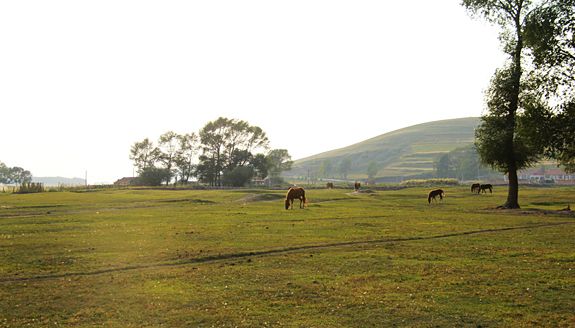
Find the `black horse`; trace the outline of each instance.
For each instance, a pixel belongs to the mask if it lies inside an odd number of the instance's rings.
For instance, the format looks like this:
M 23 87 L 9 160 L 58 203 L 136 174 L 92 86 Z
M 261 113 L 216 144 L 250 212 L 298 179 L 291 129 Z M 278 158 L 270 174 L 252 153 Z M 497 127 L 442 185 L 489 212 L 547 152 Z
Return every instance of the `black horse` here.
M 493 188 L 491 184 L 481 184 L 479 188 L 478 193 L 483 192 L 481 193 L 486 193 L 487 188 L 491 194 Z
M 475 183 L 471 185 L 471 191 L 472 193 L 476 192 L 479 193 L 480 187 L 481 185 L 479 183 Z
M 436 197 L 439 196 L 441 201 L 442 200 L 443 200 L 444 195 L 444 191 L 441 189 L 437 189 L 429 192 L 428 199 L 428 203 L 430 204 L 432 199 L 437 202 Z

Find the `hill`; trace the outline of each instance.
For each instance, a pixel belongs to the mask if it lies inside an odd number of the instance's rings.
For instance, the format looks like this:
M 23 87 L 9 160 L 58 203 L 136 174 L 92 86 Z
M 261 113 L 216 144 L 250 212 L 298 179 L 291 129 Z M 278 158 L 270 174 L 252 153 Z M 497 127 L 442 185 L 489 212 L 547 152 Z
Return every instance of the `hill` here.
M 367 177 L 367 168 L 370 162 L 374 162 L 378 169 L 377 177 L 382 181 L 421 176 L 432 173 L 434 161 L 441 155 L 452 150 L 472 144 L 474 139 L 474 131 L 479 122 L 479 118 L 474 117 L 436 121 L 416 125 L 397 130 L 342 148 L 325 152 L 295 161 L 292 170 L 285 173 L 288 178 L 294 178 L 319 177 L 321 166 L 331 168 L 326 177 L 341 178 L 339 167 L 346 160 L 351 164 L 348 175 L 348 179 L 361 179 Z

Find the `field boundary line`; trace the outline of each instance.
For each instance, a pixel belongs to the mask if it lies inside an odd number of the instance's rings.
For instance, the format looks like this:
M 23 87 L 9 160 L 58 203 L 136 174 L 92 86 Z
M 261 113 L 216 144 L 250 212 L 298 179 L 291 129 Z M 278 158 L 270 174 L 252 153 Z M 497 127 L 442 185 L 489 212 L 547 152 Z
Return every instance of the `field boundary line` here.
M 268 250 L 242 252 L 214 255 L 184 260 L 160 263 L 146 264 L 136 265 L 82 272 L 75 272 L 38 275 L 26 277 L 22 277 L 0 278 L 0 283 L 36 281 L 75 277 L 99 275 L 109 273 L 166 267 L 175 267 L 193 264 L 199 264 L 252 257 L 263 256 L 304 251 L 310 250 L 365 245 L 392 243 L 428 240 L 439 239 L 489 233 L 495 233 L 516 230 L 523 230 L 575 224 L 575 222 L 556 222 L 552 223 L 547 223 L 521 226 L 465 231 L 429 236 L 418 236 L 401 238 L 381 239 L 358 241 L 339 242 L 323 244 L 294 246 Z

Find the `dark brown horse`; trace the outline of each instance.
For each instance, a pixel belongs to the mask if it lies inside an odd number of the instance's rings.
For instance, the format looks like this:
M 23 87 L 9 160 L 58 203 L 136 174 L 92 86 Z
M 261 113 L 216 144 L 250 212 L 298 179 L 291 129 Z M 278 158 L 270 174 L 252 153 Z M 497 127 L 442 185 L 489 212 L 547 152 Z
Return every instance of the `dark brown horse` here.
M 295 199 L 299 199 L 300 201 L 300 208 L 304 208 L 305 207 L 305 203 L 307 203 L 305 195 L 305 191 L 303 188 L 299 187 L 291 187 L 288 191 L 286 195 L 285 204 L 285 209 L 287 210 L 291 207 L 293 210 L 293 203 Z
M 360 189 L 361 185 L 361 183 L 359 182 L 355 182 L 354 185 L 354 190 L 356 190 L 356 191 Z
M 437 189 L 429 192 L 428 199 L 428 203 L 430 204 L 432 199 L 435 201 L 437 201 L 436 198 L 438 195 L 440 198 L 440 200 L 442 200 L 444 196 L 444 191 L 441 189 Z
M 332 189 L 334 188 L 334 184 L 332 182 L 328 182 L 326 185 L 327 190 L 328 189 Z
M 492 192 L 492 188 L 493 188 L 491 184 L 482 184 L 479 188 L 478 193 L 482 192 L 485 193 L 486 193 L 487 188 L 491 194 Z
M 481 185 L 479 183 L 475 183 L 471 185 L 471 191 L 472 193 L 476 192 L 479 193 L 480 187 Z

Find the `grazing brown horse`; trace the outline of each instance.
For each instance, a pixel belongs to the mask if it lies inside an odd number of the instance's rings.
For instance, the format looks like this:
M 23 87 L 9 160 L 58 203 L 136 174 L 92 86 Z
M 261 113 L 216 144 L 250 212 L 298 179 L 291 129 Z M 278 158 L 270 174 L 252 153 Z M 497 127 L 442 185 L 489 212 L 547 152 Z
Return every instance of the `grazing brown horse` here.
M 485 193 L 486 193 L 487 188 L 491 194 L 492 192 L 492 188 L 493 188 L 491 184 L 482 184 L 479 188 L 478 193 L 482 192 Z
M 359 182 L 355 182 L 354 185 L 354 190 L 356 190 L 356 191 L 360 189 L 361 185 L 361 183 Z
M 305 203 L 307 203 L 305 195 L 305 191 L 303 188 L 299 187 L 291 187 L 288 191 L 286 195 L 285 204 L 285 209 L 287 210 L 291 207 L 293 210 L 293 203 L 295 199 L 299 199 L 300 201 L 300 208 L 304 208 L 305 207 Z
M 444 191 L 441 189 L 437 189 L 429 192 L 428 199 L 428 203 L 430 204 L 432 199 L 435 201 L 437 201 L 436 198 L 438 195 L 440 198 L 440 200 L 442 200 L 444 196 Z
M 475 183 L 471 185 L 471 192 L 473 193 L 477 191 L 477 193 L 479 193 L 480 187 L 481 185 L 479 183 Z
M 332 189 L 334 188 L 334 184 L 332 182 L 328 182 L 326 185 L 327 189 Z

